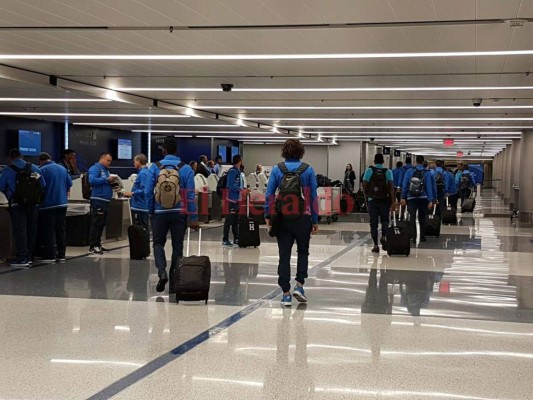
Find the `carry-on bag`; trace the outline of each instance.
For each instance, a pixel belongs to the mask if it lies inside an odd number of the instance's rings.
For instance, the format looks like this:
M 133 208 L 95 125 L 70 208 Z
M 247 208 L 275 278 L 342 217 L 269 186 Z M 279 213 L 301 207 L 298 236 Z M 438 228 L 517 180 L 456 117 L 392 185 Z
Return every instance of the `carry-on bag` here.
M 260 244 L 260 238 L 259 225 L 256 219 L 250 217 L 250 200 L 249 195 L 246 198 L 246 215 L 241 217 L 239 223 L 239 241 L 238 243 L 240 248 L 249 247 L 258 247 Z
M 443 207 L 441 214 L 442 218 L 442 223 L 445 224 L 457 224 L 457 209 L 449 204 L 449 200 L 447 196 L 446 198 L 446 207 Z
M 441 217 L 437 214 L 436 213 L 437 205 L 433 205 L 433 212 L 430 214 L 426 216 L 426 223 L 425 236 L 431 236 L 438 237 L 440 236 L 441 224 Z
M 476 205 L 475 196 L 473 197 L 471 197 L 464 200 L 461 210 L 462 210 L 462 213 L 472 213 Z
M 396 255 L 402 255 L 409 256 L 410 252 L 410 240 L 411 238 L 408 231 L 406 229 L 400 228 L 397 224 L 396 216 L 396 212 L 393 212 L 391 225 L 387 228 L 387 253 L 389 256 Z
M 180 259 L 174 271 L 171 271 L 172 287 L 176 295 L 177 304 L 181 301 L 204 301 L 207 305 L 210 287 L 211 273 L 211 263 L 208 256 L 201 256 L 202 229 L 199 230 L 198 255 L 193 256 L 189 256 L 190 238 L 190 227 L 187 231 L 187 247 L 186 256 Z
M 128 236 L 130 251 L 130 259 L 135 260 L 141 260 L 147 258 L 150 254 L 150 234 L 148 228 L 144 227 L 143 225 L 139 224 L 137 220 L 132 220 L 131 205 L 130 208 L 130 220 L 131 224 L 128 228 Z
M 413 227 L 411 224 L 410 219 L 410 215 L 407 210 L 407 206 L 403 206 L 406 208 L 402 214 L 402 207 L 400 204 L 399 211 L 399 216 L 397 221 L 396 224 L 399 228 L 409 235 L 410 238 L 414 237 Z

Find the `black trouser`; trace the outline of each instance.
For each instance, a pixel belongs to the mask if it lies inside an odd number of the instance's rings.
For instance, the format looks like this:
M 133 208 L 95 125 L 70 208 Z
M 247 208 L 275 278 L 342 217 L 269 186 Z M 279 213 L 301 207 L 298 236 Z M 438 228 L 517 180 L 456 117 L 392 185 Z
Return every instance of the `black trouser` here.
M 441 193 L 443 194 L 438 194 L 437 198 L 438 200 L 438 206 L 436 210 L 436 214 L 440 216 L 442 215 L 442 209 L 446 207 L 446 202 L 445 193 Z
M 311 218 L 306 215 L 293 219 L 281 219 L 277 239 L 279 253 L 278 276 L 278 283 L 284 293 L 290 291 L 291 263 L 290 265 L 292 249 L 295 240 L 297 245 L 297 269 L 296 280 L 303 285 L 308 275 L 308 266 L 309 248 L 312 226 Z
M 89 245 L 91 248 L 96 247 L 101 247 L 101 238 L 104 228 L 106 224 L 108 215 L 109 203 L 104 201 L 98 200 L 90 200 L 91 208 L 91 221 L 89 237 Z
M 167 264 L 165 250 L 165 245 L 169 231 L 171 235 L 172 250 L 171 261 L 171 269 L 176 267 L 178 260 L 183 257 L 183 251 L 184 239 L 187 229 L 188 215 L 177 212 L 168 212 L 166 213 L 157 213 L 152 216 L 153 244 L 154 255 L 156 268 L 158 269 L 158 276 L 160 277 L 166 274 L 166 268 Z
M 418 219 L 420 227 L 420 234 L 421 238 L 425 237 L 426 221 L 426 217 L 428 213 L 428 207 L 429 203 L 428 199 L 409 199 L 408 202 L 408 211 L 410 215 L 410 220 L 413 237 L 412 235 L 413 240 L 416 240 L 417 233 L 416 228 L 416 215 L 418 210 Z
M 233 238 L 234 236 L 234 241 L 238 241 L 239 237 L 239 203 L 229 203 L 229 214 L 225 218 L 223 230 L 223 242 L 229 240 L 229 233 L 230 227 L 232 228 Z
M 33 253 L 35 243 L 37 228 L 38 210 L 38 206 L 26 206 L 18 205 L 10 208 L 11 225 L 16 248 L 16 252 L 18 261 L 27 260 L 31 260 Z
M 467 199 L 471 196 L 472 190 L 471 188 L 467 188 L 465 189 L 461 189 L 459 193 L 461 198 L 461 205 L 463 205 L 466 199 Z
M 66 246 L 66 215 L 67 207 L 59 207 L 54 209 L 40 210 L 39 215 L 39 222 L 43 224 L 42 230 L 43 234 L 41 240 L 44 246 L 43 257 L 46 259 L 65 258 Z
M 369 201 L 368 202 L 368 211 L 370 218 L 370 224 L 371 236 L 375 245 L 379 244 L 378 243 L 378 226 L 380 222 L 381 224 L 382 237 L 386 237 L 388 227 L 389 223 L 390 201 L 386 199 L 374 199 Z
M 449 196 L 448 195 L 448 199 L 450 206 L 451 206 L 456 209 L 457 207 L 458 201 L 458 197 L 459 195 L 457 193 Z

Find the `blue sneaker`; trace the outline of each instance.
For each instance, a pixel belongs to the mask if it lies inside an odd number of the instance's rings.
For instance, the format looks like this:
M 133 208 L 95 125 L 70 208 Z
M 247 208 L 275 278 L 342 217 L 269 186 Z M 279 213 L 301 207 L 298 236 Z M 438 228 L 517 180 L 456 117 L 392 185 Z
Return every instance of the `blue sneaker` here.
M 227 240 L 222 242 L 222 247 L 229 248 L 233 248 L 233 243 L 231 241 Z
M 299 302 L 303 303 L 307 302 L 307 298 L 306 298 L 304 289 L 302 286 L 296 285 L 293 291 L 293 295 Z
M 289 293 L 289 295 L 283 295 L 281 301 L 281 306 L 284 307 L 290 307 L 292 304 L 292 297 Z

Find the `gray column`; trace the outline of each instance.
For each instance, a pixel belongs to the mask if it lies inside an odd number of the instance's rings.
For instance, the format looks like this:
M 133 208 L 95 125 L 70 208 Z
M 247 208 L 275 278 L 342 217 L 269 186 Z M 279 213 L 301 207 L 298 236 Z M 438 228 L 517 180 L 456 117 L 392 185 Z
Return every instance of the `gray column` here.
M 510 184 L 510 209 L 513 210 L 514 208 L 514 203 L 519 201 L 515 199 L 513 186 L 519 186 L 519 176 L 521 165 L 521 139 L 517 139 L 513 140 L 511 158 L 511 166 L 510 177 L 511 175 Z
M 513 148 L 513 144 L 509 144 L 506 148 L 507 153 L 505 169 L 504 180 L 504 203 L 508 205 L 510 201 L 512 188 L 512 181 L 511 183 L 512 177 L 511 173 L 512 171 L 512 162 Z
M 533 222 L 533 131 L 527 131 L 523 133 L 521 143 L 521 163 L 519 171 L 520 201 L 519 205 L 520 213 L 520 221 L 525 222 Z

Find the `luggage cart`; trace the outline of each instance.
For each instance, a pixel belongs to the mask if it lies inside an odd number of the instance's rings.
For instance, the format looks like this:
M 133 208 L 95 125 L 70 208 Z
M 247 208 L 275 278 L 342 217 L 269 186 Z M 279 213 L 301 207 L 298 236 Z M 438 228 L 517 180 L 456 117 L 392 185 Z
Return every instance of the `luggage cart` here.
M 327 224 L 331 224 L 331 222 L 337 222 L 340 211 L 341 188 L 335 187 L 319 187 L 317 191 L 318 211 L 319 221 L 325 217 Z

